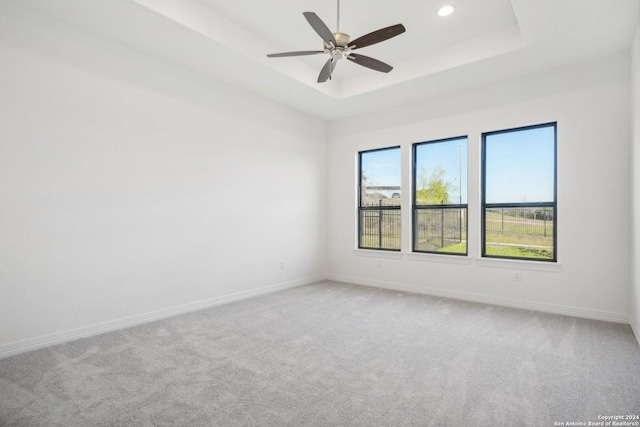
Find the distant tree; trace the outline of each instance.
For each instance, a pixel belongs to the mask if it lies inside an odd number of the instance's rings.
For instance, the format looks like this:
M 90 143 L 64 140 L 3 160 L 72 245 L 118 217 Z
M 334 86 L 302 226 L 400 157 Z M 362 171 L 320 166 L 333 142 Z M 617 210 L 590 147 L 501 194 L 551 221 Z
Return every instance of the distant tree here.
M 446 170 L 441 166 L 437 166 L 429 177 L 426 168 L 422 167 L 417 178 L 418 182 L 416 196 L 416 202 L 420 204 L 450 204 L 450 197 L 449 195 L 453 189 L 453 183 L 445 180 L 446 174 Z

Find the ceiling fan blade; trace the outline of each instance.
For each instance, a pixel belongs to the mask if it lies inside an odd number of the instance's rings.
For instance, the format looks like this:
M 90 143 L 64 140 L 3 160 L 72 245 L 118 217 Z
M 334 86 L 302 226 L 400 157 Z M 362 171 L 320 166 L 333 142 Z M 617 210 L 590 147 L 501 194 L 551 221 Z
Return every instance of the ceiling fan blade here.
M 330 44 L 332 42 L 333 46 L 337 46 L 337 42 L 333 34 L 326 25 L 315 13 L 311 12 L 304 12 L 303 14 L 311 26 L 322 39 L 325 43 Z
M 331 76 L 337 64 L 337 62 L 334 58 L 330 58 L 325 64 L 322 69 L 318 77 L 317 83 L 318 82 L 319 83 L 326 82 Z
M 325 53 L 324 51 L 297 51 L 293 52 L 287 52 L 281 53 L 269 54 L 266 56 L 272 58 L 279 57 L 287 57 L 298 56 L 313 55 Z
M 352 61 L 359 65 L 378 71 L 386 73 L 390 72 L 393 68 L 392 66 L 370 57 L 362 55 L 352 53 L 346 58 Z
M 386 40 L 396 36 L 405 32 L 406 31 L 405 27 L 401 24 L 397 24 L 392 26 L 381 29 L 370 33 L 360 37 L 350 42 L 347 46 L 353 49 L 357 49 L 375 44 Z

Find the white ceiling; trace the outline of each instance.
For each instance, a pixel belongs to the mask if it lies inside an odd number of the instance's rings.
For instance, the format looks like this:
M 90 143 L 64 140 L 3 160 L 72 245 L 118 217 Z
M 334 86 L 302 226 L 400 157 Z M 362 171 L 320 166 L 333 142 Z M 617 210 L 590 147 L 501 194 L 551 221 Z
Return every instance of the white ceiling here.
M 554 68 L 629 48 L 640 21 L 640 0 L 340 0 L 340 30 L 355 38 L 375 30 L 399 23 L 406 27 L 407 33 L 357 52 L 389 63 L 395 69 L 388 74 L 380 73 L 344 60 L 339 63 L 330 82 L 316 84 L 318 73 L 328 57 L 324 55 L 283 58 L 266 58 L 267 53 L 303 50 L 322 50 L 322 42 L 301 14 L 306 11 L 314 11 L 332 31 L 336 31 L 336 0 L 252 0 L 240 1 L 218 0 L 20 0 L 23 4 L 138 50 L 326 120 L 353 116 L 417 100 Z M 438 8 L 447 3 L 456 6 L 456 14 L 443 18 L 436 15 Z

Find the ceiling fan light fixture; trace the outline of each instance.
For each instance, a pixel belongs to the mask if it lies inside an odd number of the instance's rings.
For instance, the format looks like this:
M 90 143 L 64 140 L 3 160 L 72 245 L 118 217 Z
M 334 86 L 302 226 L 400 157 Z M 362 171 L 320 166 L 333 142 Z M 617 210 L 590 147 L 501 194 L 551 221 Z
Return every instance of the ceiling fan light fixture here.
M 437 13 L 440 17 L 444 17 L 449 16 L 455 12 L 455 7 L 451 5 L 445 5 L 440 8 Z

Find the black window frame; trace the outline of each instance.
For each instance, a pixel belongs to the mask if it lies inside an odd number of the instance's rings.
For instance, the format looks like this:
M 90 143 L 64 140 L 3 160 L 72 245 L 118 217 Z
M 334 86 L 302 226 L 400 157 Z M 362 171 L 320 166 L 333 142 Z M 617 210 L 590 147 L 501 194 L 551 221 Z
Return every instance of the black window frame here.
M 360 151 L 358 153 L 358 182 L 357 186 L 358 196 L 358 207 L 357 211 L 358 221 L 358 249 L 397 252 L 401 252 L 402 248 L 402 228 L 401 207 L 401 203 L 396 206 L 363 206 L 362 201 L 363 192 L 362 191 L 362 155 L 369 153 L 395 149 L 400 149 L 400 169 L 402 172 L 402 150 L 400 145 Z M 364 246 L 362 244 L 363 237 L 362 230 L 362 211 L 380 211 L 382 216 L 382 211 L 399 211 L 398 215 L 400 215 L 400 243 L 398 249 L 382 247 L 383 240 L 382 238 L 382 234 L 380 234 L 378 247 Z M 381 224 L 380 219 L 378 224 Z
M 558 219 L 557 200 L 557 134 L 558 130 L 557 121 L 539 124 L 507 129 L 482 133 L 481 142 L 481 252 L 481 257 L 486 258 L 516 260 L 553 263 L 557 263 L 558 257 L 557 232 Z M 553 202 L 534 202 L 530 203 L 526 202 L 516 203 L 486 203 L 486 141 L 487 137 L 492 135 L 537 129 L 547 127 L 553 127 L 554 131 L 554 159 L 553 176 L 554 180 L 553 191 Z M 553 255 L 552 259 L 544 258 L 503 256 L 486 254 L 486 215 L 487 209 L 493 208 L 551 208 L 553 211 L 553 234 L 552 238 L 553 246 Z
M 420 142 L 412 144 L 412 210 L 412 252 L 443 255 L 468 256 L 469 247 L 468 240 L 468 222 L 469 218 L 468 211 L 468 193 L 467 196 L 467 203 L 431 205 L 418 205 L 416 200 L 417 190 L 417 179 L 416 175 L 417 157 L 416 152 L 418 147 L 423 145 L 441 143 L 451 141 L 465 139 L 468 151 L 468 135 L 460 136 Z M 465 222 L 465 229 L 467 233 L 467 241 L 465 253 L 457 252 L 433 251 L 416 250 L 417 242 L 416 234 L 418 231 L 417 223 L 419 210 L 455 210 L 457 209 L 466 209 Z M 467 162 L 467 177 L 468 175 L 468 160 Z

